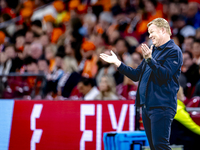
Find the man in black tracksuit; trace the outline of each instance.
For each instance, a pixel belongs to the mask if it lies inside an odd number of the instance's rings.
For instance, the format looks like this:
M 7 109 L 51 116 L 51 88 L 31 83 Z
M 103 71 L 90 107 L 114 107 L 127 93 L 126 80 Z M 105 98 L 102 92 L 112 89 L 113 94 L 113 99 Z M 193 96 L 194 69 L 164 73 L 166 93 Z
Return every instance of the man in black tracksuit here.
M 117 59 L 116 55 L 111 51 L 112 56 L 107 55 L 102 53 L 100 56 L 102 59 L 110 63 L 114 63 L 118 68 L 119 72 L 125 75 L 134 81 L 139 81 L 138 89 L 136 99 L 136 105 L 142 107 L 142 116 L 143 122 L 149 143 L 152 150 L 166 150 L 171 149 L 169 146 L 169 140 L 171 128 L 171 124 L 174 117 L 176 113 L 177 103 L 177 93 L 179 88 L 179 84 L 178 79 L 180 75 L 182 62 L 182 53 L 180 48 L 170 39 L 171 33 L 170 28 L 168 23 L 165 19 L 161 18 L 157 18 L 148 24 L 149 37 L 152 41 L 154 46 L 149 47 L 145 44 L 141 45 L 142 52 L 145 59 L 142 62 L 136 69 L 134 69 L 126 65 Z

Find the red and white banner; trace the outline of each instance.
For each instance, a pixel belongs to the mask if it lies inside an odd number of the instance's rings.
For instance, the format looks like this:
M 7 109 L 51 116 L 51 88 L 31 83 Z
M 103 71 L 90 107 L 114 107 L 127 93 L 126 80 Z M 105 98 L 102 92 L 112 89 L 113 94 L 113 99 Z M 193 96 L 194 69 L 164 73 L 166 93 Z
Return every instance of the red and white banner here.
M 132 101 L 15 101 L 10 135 L 9 148 L 11 150 L 79 150 L 103 150 L 103 132 L 114 131 L 134 131 L 135 127 L 135 107 Z

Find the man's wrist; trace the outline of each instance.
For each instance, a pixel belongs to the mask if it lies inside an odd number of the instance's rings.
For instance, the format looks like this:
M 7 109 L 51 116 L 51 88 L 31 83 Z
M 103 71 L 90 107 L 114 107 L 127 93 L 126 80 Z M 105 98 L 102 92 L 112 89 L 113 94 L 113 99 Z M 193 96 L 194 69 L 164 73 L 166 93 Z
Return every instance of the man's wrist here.
M 146 58 L 145 59 L 146 62 L 149 63 L 151 61 L 152 57 L 151 55 L 150 57 Z
M 121 61 L 119 60 L 117 60 L 114 64 L 118 67 L 121 65 Z

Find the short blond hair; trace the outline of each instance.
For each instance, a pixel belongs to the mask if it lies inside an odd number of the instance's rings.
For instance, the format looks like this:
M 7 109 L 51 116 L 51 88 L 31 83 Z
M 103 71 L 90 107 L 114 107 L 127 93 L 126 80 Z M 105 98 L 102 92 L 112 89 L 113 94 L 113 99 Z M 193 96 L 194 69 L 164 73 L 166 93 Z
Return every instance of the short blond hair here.
M 168 21 L 162 18 L 157 18 L 153 20 L 147 24 L 148 29 L 152 24 L 153 24 L 160 28 L 162 28 L 162 27 L 166 29 L 167 33 L 171 36 L 172 35 L 170 27 L 168 22 L 166 22 Z

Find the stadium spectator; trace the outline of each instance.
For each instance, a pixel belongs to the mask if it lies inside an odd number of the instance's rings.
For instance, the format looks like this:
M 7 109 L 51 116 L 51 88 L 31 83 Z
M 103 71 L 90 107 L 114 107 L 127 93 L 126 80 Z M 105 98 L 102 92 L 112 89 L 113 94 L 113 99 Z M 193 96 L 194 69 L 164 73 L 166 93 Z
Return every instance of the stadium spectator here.
M 120 38 L 116 40 L 115 43 L 116 52 L 122 61 L 126 63 L 126 64 L 130 64 L 131 62 L 131 56 L 129 52 L 130 48 L 130 46 L 128 42 L 124 39 L 122 38 Z
M 113 76 L 108 75 L 104 75 L 104 77 L 103 75 L 99 84 L 99 94 L 93 99 L 98 100 L 119 100 L 119 96 L 118 98 L 116 91 L 116 86 L 115 81 L 113 77 Z
M 42 74 L 47 75 L 49 72 L 49 61 L 44 58 L 46 57 L 43 56 L 40 58 L 39 59 L 37 62 L 39 70 L 39 73 Z
M 198 11 L 198 7 L 199 3 L 195 2 L 192 2 L 192 1 L 188 3 L 187 19 L 186 21 L 188 25 L 191 25 L 196 29 L 200 27 L 200 12 Z
M 97 75 L 96 76 L 96 81 L 98 86 L 99 86 L 101 79 L 104 75 L 113 75 L 116 71 L 116 70 L 115 66 L 104 61 L 103 62 L 101 58 L 100 60 L 99 60 L 102 66 L 101 66 L 100 70 L 99 70 Z M 109 54 L 110 56 L 110 51 L 109 50 L 105 50 L 104 52 L 105 54 Z
M 77 88 L 79 92 L 80 93 L 82 94 L 82 98 L 80 99 L 87 100 L 95 100 L 95 97 L 99 94 L 99 90 L 97 88 L 94 83 L 94 80 L 92 78 L 88 78 L 82 77 L 79 82 L 77 86 Z
M 49 62 L 50 63 L 49 68 L 51 72 L 54 70 L 55 66 L 55 56 L 57 52 L 57 48 L 56 45 L 52 44 L 50 44 L 46 46 L 45 49 L 45 57 Z
M 80 78 L 81 77 L 79 73 L 77 73 L 78 71 L 78 65 L 76 59 L 72 57 L 67 56 L 63 59 L 61 67 L 64 72 L 64 73 L 58 82 L 57 88 L 58 90 L 57 95 L 59 96 L 63 95 L 61 96 L 68 98 L 70 95 L 72 90 L 77 84 Z
M 196 33 L 195 37 L 196 39 L 200 39 L 200 26 L 197 30 L 196 28 Z
M 24 61 L 26 66 L 26 72 L 30 74 L 39 74 L 39 68 L 37 62 L 37 60 L 31 57 L 27 57 Z
M 102 28 L 103 32 L 106 32 L 109 27 L 112 23 L 113 21 L 113 17 L 111 13 L 109 12 L 108 12 L 104 11 L 106 12 L 101 12 L 99 16 L 99 26 Z
M 95 15 L 91 13 L 89 13 L 85 15 L 83 21 L 83 28 L 84 26 L 87 32 L 86 36 L 90 36 L 94 31 L 94 29 L 97 19 Z
M 137 86 L 138 88 L 138 82 L 133 82 L 132 80 L 125 76 L 123 82 L 121 86 L 118 85 L 117 90 L 118 94 L 122 96 L 127 99 L 135 100 L 136 96 Z M 130 66 L 135 69 L 135 67 L 136 69 L 138 65 L 142 62 L 143 58 L 142 54 L 139 53 L 139 52 L 135 52 L 131 55 L 132 59 L 132 63 L 133 62 Z
M 196 39 L 193 43 L 192 48 L 192 52 L 194 57 L 194 61 L 198 66 L 200 63 L 200 39 Z
M 42 56 L 43 52 L 43 47 L 39 42 L 35 42 L 31 44 L 30 49 L 30 55 L 32 58 L 37 60 Z
M 187 86 L 185 90 L 184 88 L 184 92 L 187 98 L 191 98 L 193 89 L 200 78 L 198 65 L 196 65 L 193 61 L 193 56 L 191 52 L 186 51 L 184 52 L 183 53 L 183 64 L 181 70 L 182 71 L 181 74 L 185 76 L 187 81 Z
M 107 32 L 108 36 L 108 40 L 110 45 L 114 45 L 114 42 L 118 39 L 120 38 L 120 32 L 117 30 L 113 30 L 115 31 L 110 32 L 112 31 L 108 32 L 110 31 Z
M 81 47 L 81 51 L 83 58 L 85 58 L 86 59 L 83 70 L 82 75 L 83 76 L 91 78 L 95 77 L 95 76 L 97 72 L 97 59 L 98 59 L 95 52 L 96 48 L 96 47 L 92 42 L 88 41 L 84 41 Z
M 57 85 L 62 76 L 63 76 L 64 72 L 62 68 L 63 59 L 65 56 L 64 50 L 60 49 L 59 48 L 55 56 L 55 60 L 53 60 L 53 65 L 54 65 L 52 72 L 50 69 L 52 68 L 49 68 L 50 71 L 49 72 L 46 77 L 47 78 L 47 82 L 45 87 L 45 91 L 44 89 L 46 95 L 51 95 L 49 96 L 56 97 L 57 95 Z M 50 54 L 52 56 L 50 52 L 46 58 L 49 58 Z M 50 66 L 52 62 L 52 61 L 50 58 Z M 51 45 L 50 48 L 52 48 Z M 53 50 L 52 52 L 54 52 Z M 61 97 L 61 94 L 60 95 Z
M 143 58 L 142 54 L 138 52 L 135 52 L 131 54 L 132 59 L 134 67 L 133 65 L 133 68 L 137 68 L 138 65 L 142 62 Z
M 192 52 L 192 49 L 193 43 L 195 39 L 195 37 L 193 36 L 187 36 L 189 37 L 185 37 L 184 42 L 182 48 L 183 51 L 187 51 Z
M 50 44 L 50 40 L 48 35 L 44 33 L 44 35 L 43 33 L 40 37 L 40 41 L 43 47 L 45 47 L 49 45 Z
M 162 18 L 163 16 L 163 12 L 160 10 L 158 2 L 155 0 L 145 0 L 147 1 L 143 1 L 144 8 L 144 12 L 140 23 L 138 25 L 137 32 L 140 34 L 145 34 L 147 31 L 147 26 L 148 22 L 152 21 L 153 20 L 156 18 Z
M 195 28 L 193 26 L 189 25 L 186 24 L 184 16 L 180 15 L 173 15 L 171 18 L 171 19 L 173 23 L 173 34 L 176 35 L 182 35 L 183 37 L 194 36 L 195 36 L 196 32 Z
M 196 84 L 199 79 L 199 70 L 198 65 L 196 65 L 193 61 L 193 57 L 192 53 L 191 53 L 187 51 L 183 52 L 183 60 L 182 73 L 186 76 L 187 80 L 187 82 L 191 83 L 193 87 Z
M 8 45 L 5 47 L 4 56 L 6 58 L 2 58 L 2 55 L 1 58 L 2 59 L 4 59 L 4 63 L 1 66 L 1 74 L 10 74 L 8 73 L 19 71 L 19 70 L 21 67 L 23 63 L 19 58 L 18 56 L 17 58 L 16 50 L 14 46 L 15 45 Z
M 30 30 L 26 32 L 25 37 L 25 41 L 26 43 L 30 43 L 34 41 L 34 32 Z
M 200 80 L 199 80 L 196 85 L 195 88 L 194 95 L 192 96 L 200 96 Z M 199 76 L 200 74 L 200 64 L 199 66 Z
M 31 25 L 31 30 L 37 34 L 40 35 L 43 33 L 42 26 L 42 22 L 40 20 L 36 20 L 32 22 Z

